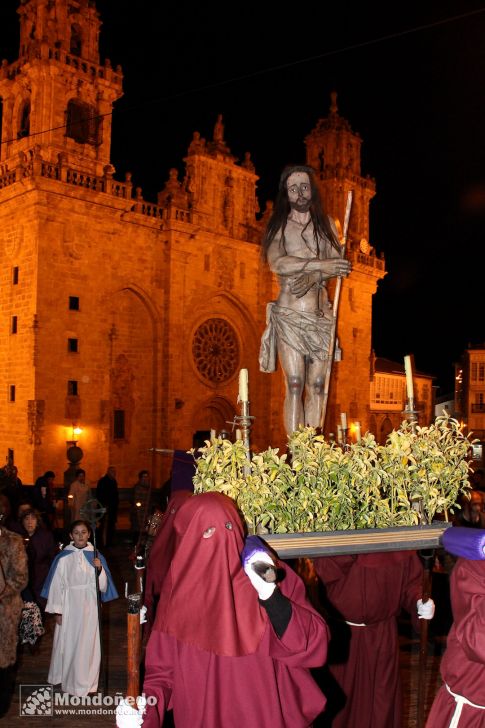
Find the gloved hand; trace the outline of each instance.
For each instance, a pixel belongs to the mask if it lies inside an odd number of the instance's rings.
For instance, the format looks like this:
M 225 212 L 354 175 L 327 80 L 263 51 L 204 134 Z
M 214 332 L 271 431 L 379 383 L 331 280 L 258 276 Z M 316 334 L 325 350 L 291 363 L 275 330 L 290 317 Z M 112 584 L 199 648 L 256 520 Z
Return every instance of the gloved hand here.
M 120 701 L 116 708 L 116 724 L 117 728 L 141 728 L 143 721 L 143 717 L 145 710 L 145 699 L 138 698 L 139 709 L 131 705 L 124 699 Z
M 249 554 L 247 558 L 244 559 L 243 564 L 244 570 L 257 592 L 260 599 L 265 600 L 269 598 L 273 593 L 276 587 L 276 582 L 270 583 L 266 581 L 255 572 L 252 565 L 258 562 L 263 562 L 275 567 L 274 562 L 268 552 L 264 550 L 256 550 Z
M 144 605 L 143 605 L 140 610 L 140 624 L 148 623 L 147 622 L 146 614 L 147 612 L 147 607 Z
M 435 603 L 430 597 L 424 604 L 421 598 L 417 602 L 417 608 L 419 619 L 423 619 L 430 620 L 433 618 L 435 611 Z

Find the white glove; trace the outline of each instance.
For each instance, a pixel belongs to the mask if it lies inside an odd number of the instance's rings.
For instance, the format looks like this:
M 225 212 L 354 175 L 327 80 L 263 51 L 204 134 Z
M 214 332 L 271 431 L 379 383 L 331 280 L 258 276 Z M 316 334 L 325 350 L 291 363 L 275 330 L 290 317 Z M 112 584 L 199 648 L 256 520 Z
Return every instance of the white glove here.
M 430 597 L 424 604 L 421 598 L 417 602 L 417 608 L 419 619 L 423 619 L 430 620 L 434 617 L 435 609 L 435 603 Z
M 131 705 L 124 699 L 120 701 L 116 708 L 116 724 L 117 728 L 141 728 L 143 721 L 143 717 L 145 710 L 145 699 L 138 698 L 138 703 L 140 706 L 138 709 Z
M 146 614 L 147 612 L 147 607 L 144 605 L 143 605 L 140 610 L 140 624 L 148 623 L 147 622 Z
M 268 583 L 253 570 L 252 565 L 256 562 L 264 562 L 275 567 L 274 561 L 271 558 L 267 551 L 262 550 L 253 552 L 247 561 L 244 562 L 243 566 L 244 570 L 257 592 L 260 599 L 263 600 L 267 600 L 273 593 L 276 587 L 276 583 Z

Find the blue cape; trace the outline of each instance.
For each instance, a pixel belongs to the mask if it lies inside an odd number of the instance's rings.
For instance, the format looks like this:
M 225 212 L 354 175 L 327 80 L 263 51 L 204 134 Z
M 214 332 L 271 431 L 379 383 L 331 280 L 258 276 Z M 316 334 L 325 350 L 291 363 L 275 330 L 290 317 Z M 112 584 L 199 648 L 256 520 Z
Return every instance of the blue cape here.
M 104 557 L 98 552 L 98 556 L 106 573 L 108 583 L 106 592 L 100 592 L 100 597 L 102 602 L 107 602 L 119 597 L 118 593 L 114 585 L 112 577 Z M 76 552 L 72 550 L 62 550 L 55 558 L 51 566 L 41 592 L 41 596 L 47 599 L 51 583 L 58 564 L 61 559 Z M 94 568 L 93 562 L 94 560 L 94 551 L 88 551 L 84 549 L 83 552 L 85 557 Z

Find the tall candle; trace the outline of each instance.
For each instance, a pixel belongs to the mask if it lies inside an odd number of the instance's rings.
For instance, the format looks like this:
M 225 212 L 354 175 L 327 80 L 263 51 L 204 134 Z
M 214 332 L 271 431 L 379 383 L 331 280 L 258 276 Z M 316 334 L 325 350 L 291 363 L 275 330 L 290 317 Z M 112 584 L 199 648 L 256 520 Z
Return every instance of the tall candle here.
M 407 398 L 409 400 L 414 398 L 413 381 L 413 377 L 411 359 L 411 355 L 407 355 L 404 357 L 404 361 L 406 380 Z
M 235 433 L 236 439 L 237 440 L 242 440 L 242 433 L 241 429 L 236 429 Z
M 248 402 L 248 369 L 244 368 L 240 370 L 239 377 L 239 401 L 244 402 Z
M 341 415 L 341 424 L 342 430 L 347 430 L 347 417 L 345 412 L 342 412 Z
M 215 429 L 211 429 L 210 432 L 210 439 L 211 441 L 215 439 L 216 437 L 216 431 Z
M 342 440 L 342 429 L 341 425 L 338 424 L 337 427 L 337 441 L 339 444 Z
M 360 441 L 361 443 L 361 426 L 359 421 L 356 421 L 355 426 L 356 441 L 359 443 Z

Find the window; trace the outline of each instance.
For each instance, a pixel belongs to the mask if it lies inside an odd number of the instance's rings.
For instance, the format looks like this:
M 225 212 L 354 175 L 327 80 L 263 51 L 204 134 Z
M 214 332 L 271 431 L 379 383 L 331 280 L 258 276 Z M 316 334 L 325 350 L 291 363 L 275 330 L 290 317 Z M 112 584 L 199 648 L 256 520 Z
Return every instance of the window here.
M 11 321 L 11 334 L 17 334 L 18 324 L 18 320 L 17 316 L 12 316 Z
M 80 57 L 82 52 L 82 34 L 80 26 L 76 24 L 71 25 L 70 52 L 70 54 Z
M 124 439 L 125 435 L 125 410 L 114 410 L 113 423 L 113 437 L 115 440 Z
M 472 362 L 471 367 L 471 382 L 477 382 L 477 381 L 481 382 L 485 381 L 485 362 Z
M 79 297 L 75 296 L 69 296 L 69 310 L 73 310 L 78 311 L 79 309 Z
M 18 266 L 14 266 L 12 270 L 12 284 L 14 285 L 18 285 L 19 281 L 19 268 Z
M 77 99 L 71 99 L 68 103 L 66 125 L 66 135 L 78 143 L 89 144 L 94 146 L 98 144 L 98 140 L 100 128 L 100 117 L 98 116 L 96 108 Z
M 11 402 L 15 402 L 16 400 L 16 386 L 14 385 L 9 385 L 9 401 Z
M 17 135 L 19 139 L 29 136 L 30 132 L 30 101 L 28 100 L 24 102 L 21 110 L 19 122 L 19 127 Z
M 76 380 L 68 380 L 67 392 L 68 396 L 78 396 L 78 381 Z
M 78 351 L 78 339 L 76 338 L 68 338 L 68 351 L 72 353 L 77 353 Z

